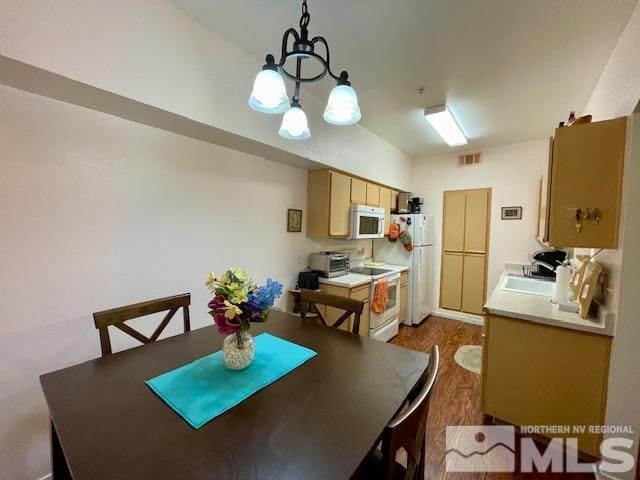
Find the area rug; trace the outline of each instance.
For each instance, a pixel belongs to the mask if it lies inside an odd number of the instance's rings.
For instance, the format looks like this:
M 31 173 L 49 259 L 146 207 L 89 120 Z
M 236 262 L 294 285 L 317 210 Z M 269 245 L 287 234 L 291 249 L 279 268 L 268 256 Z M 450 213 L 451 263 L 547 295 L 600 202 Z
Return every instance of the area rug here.
M 475 345 L 463 345 L 455 352 L 454 359 L 457 364 L 466 369 L 477 374 L 480 374 L 482 361 L 482 347 Z

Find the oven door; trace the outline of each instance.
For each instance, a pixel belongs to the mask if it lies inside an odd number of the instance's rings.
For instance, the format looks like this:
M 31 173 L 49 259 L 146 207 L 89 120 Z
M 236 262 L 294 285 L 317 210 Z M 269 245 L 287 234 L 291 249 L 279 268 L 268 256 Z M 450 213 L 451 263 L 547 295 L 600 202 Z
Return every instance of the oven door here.
M 376 313 L 370 309 L 370 320 L 369 322 L 371 330 L 378 328 L 399 315 L 400 307 L 400 273 L 396 274 L 372 281 L 370 295 L 370 303 L 373 302 L 376 286 L 383 279 L 388 281 L 388 300 L 386 304 L 384 312 L 380 313 Z
M 351 238 L 359 239 L 384 238 L 384 215 L 355 211 L 353 215 L 351 223 Z

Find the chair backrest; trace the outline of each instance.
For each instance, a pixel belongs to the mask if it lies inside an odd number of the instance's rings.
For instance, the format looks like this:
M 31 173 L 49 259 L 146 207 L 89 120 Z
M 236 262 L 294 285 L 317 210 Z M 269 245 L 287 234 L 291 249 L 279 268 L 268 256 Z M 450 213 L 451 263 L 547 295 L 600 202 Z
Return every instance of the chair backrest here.
M 334 328 L 339 328 L 352 314 L 354 317 L 351 330 L 353 334 L 359 334 L 360 319 L 364 308 L 364 302 L 359 300 L 341 296 L 310 290 L 302 289 L 300 297 L 301 303 L 301 315 L 303 319 L 307 318 L 309 306 L 323 325 L 328 325 L 326 320 L 318 308 L 317 304 L 325 305 L 346 311 L 338 318 L 334 323 L 328 326 Z
M 429 408 L 429 399 L 438 371 L 440 359 L 439 349 L 437 345 L 431 348 L 429 363 L 424 382 L 416 395 L 411 400 L 407 408 L 388 424 L 383 434 L 382 446 L 384 478 L 391 479 L 394 473 L 396 452 L 403 447 L 407 454 L 407 466 L 404 480 L 411 480 L 418 478 L 423 478 L 422 474 L 416 477 L 416 470 L 424 467 L 422 460 L 424 455 L 426 425 Z
M 113 326 L 126 333 L 144 344 L 156 341 L 162 332 L 179 309 L 183 308 L 183 320 L 184 332 L 190 331 L 190 319 L 189 315 L 190 293 L 148 301 L 98 312 L 93 314 L 95 326 L 99 331 L 101 348 L 103 357 L 112 353 L 108 327 Z M 125 322 L 132 319 L 165 311 L 168 311 L 152 335 L 148 337 L 129 326 Z

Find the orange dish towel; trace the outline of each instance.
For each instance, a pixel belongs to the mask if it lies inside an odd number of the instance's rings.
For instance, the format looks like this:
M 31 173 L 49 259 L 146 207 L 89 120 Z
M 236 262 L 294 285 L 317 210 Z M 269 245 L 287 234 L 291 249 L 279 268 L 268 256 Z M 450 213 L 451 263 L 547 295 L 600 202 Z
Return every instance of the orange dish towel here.
M 376 284 L 371 308 L 374 313 L 380 314 L 384 312 L 389 299 L 389 283 L 387 279 L 380 279 Z

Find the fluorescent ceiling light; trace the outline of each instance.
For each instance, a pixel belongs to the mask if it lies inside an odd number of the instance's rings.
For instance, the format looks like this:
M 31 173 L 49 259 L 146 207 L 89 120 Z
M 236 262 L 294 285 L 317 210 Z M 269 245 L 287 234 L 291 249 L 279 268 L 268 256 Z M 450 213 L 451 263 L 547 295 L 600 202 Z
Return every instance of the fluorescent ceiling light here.
M 425 117 L 437 132 L 445 141 L 451 147 L 463 145 L 467 144 L 467 139 L 460 128 L 458 124 L 446 105 L 439 105 L 441 106 L 432 107 L 425 109 L 424 113 Z

